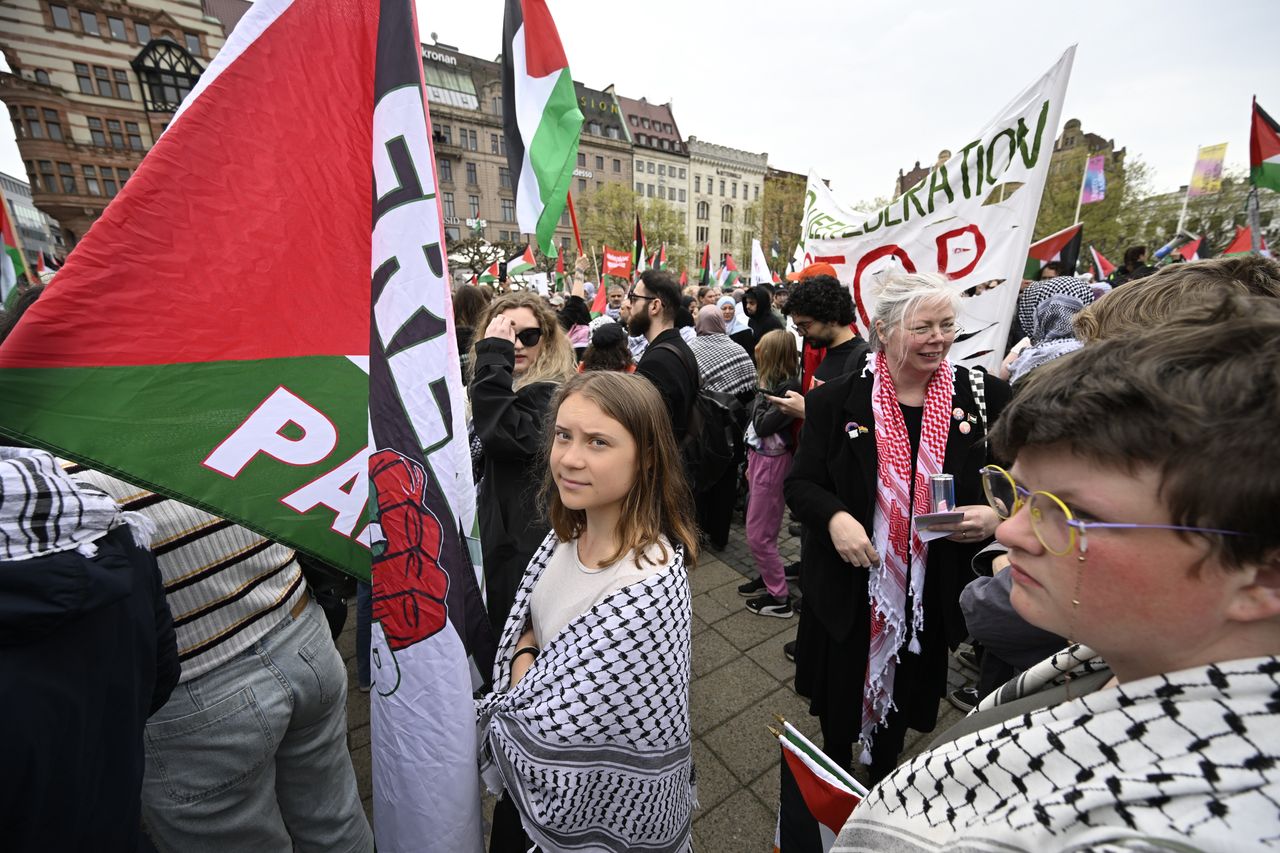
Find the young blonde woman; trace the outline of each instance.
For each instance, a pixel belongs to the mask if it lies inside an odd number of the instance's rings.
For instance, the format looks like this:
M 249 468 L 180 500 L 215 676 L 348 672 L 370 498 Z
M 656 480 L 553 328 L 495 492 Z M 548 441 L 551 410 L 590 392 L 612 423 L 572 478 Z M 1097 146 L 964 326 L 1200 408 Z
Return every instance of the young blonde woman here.
M 791 466 L 795 444 L 793 428 L 796 418 L 767 401 L 766 396 L 785 397 L 788 391 L 800 392 L 799 365 L 794 336 L 784 330 L 774 330 L 764 335 L 756 346 L 755 355 L 761 393 L 757 395 L 747 436 L 749 498 L 746 519 L 747 538 L 759 575 L 758 579 L 739 586 L 739 593 L 748 597 L 746 608 L 760 615 L 790 619 L 794 612 L 777 543 L 784 507 L 783 485 Z
M 579 375 L 562 387 L 553 404 L 554 419 L 546 451 L 545 502 L 552 530 L 528 566 L 503 633 L 493 675 L 494 692 L 478 701 L 483 771 L 491 791 L 506 790 L 495 813 L 490 851 L 591 849 L 609 851 L 690 849 L 693 790 L 688 705 L 691 599 L 685 570 L 695 562 L 697 534 L 691 523 L 691 499 L 663 400 L 649 382 L 638 375 L 601 371 Z
M 489 617 L 496 636 L 501 631 L 525 567 L 549 528 L 545 518 L 534 509 L 541 480 L 540 448 L 550 403 L 560 384 L 576 373 L 574 352 L 555 315 L 537 294 L 518 292 L 502 296 L 491 303 L 476 328 L 485 330 L 473 347 L 470 395 L 474 429 L 483 449 L 483 467 L 477 496 Z

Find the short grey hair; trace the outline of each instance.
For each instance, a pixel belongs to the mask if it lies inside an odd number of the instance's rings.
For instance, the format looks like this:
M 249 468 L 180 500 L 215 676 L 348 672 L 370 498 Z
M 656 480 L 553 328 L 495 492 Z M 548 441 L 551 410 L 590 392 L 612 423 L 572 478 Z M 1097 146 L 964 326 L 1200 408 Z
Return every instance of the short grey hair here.
M 934 273 L 899 273 L 886 277 L 876 293 L 876 302 L 868 334 L 872 349 L 883 350 L 885 342 L 876 331 L 876 321 L 882 322 L 886 329 L 892 329 L 903 325 L 906 320 L 915 313 L 921 303 L 946 302 L 958 316 L 960 308 L 960 292 L 945 275 Z

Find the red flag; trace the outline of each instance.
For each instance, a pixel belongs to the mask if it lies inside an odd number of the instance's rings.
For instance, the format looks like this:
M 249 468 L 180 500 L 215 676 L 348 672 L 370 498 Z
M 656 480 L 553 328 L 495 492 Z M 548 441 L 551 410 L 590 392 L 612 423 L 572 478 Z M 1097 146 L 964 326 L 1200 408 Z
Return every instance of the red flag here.
M 604 246 L 604 255 L 603 274 L 629 279 L 632 271 L 632 258 L 628 253 Z
M 1094 262 L 1096 281 L 1105 281 L 1117 267 L 1111 263 L 1092 246 L 1090 246 L 1090 251 Z
M 687 284 L 687 269 L 682 271 L 679 281 L 681 288 Z
M 607 305 L 607 291 L 608 287 L 606 281 L 602 281 L 597 284 L 596 292 L 590 310 L 594 315 L 600 315 L 604 313 Z
M 1222 252 L 1223 256 L 1234 254 L 1246 253 L 1252 251 L 1252 237 L 1251 230 L 1248 226 L 1239 228 L 1235 237 L 1229 245 Z M 1267 250 L 1265 238 L 1261 240 L 1260 248 L 1263 252 Z
M 1192 261 L 1199 260 L 1199 248 L 1203 241 L 1203 237 L 1198 237 L 1180 247 L 1176 250 L 1185 261 Z

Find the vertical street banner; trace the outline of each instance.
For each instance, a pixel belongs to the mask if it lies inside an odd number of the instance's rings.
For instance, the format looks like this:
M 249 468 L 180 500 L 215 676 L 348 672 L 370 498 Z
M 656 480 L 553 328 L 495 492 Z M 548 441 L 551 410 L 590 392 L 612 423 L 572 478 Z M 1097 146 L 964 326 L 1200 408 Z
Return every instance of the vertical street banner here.
M 1222 144 L 1203 146 L 1198 151 L 1196 162 L 1188 189 L 1187 197 L 1191 198 L 1218 193 L 1222 187 L 1223 167 L 1227 146 L 1227 142 Z
M 960 318 L 963 331 L 951 349 L 951 359 L 966 366 L 980 365 L 994 371 L 1002 359 L 1045 181 L 1075 51 L 1072 45 L 1044 75 L 1021 92 L 975 135 L 952 149 L 956 154 L 888 205 L 870 213 L 851 210 L 838 203 L 818 175 L 810 173 L 802 222 L 803 264 L 830 262 L 854 296 L 858 328 L 867 333 L 879 280 L 892 272 L 937 272 L 946 275 L 962 293 L 980 284 L 995 285 L 981 294 L 964 300 Z
M 1106 160 L 1105 153 L 1089 158 L 1087 163 L 1080 201 L 1081 205 L 1104 201 L 1106 192 L 1105 164 Z
M 55 280 L 0 348 L 0 432 L 233 520 L 374 584 L 372 739 L 376 831 L 380 850 L 480 851 L 481 841 L 472 672 L 489 668 L 493 649 L 471 559 L 475 514 L 458 363 L 417 34 L 411 0 L 257 0 L 246 14 L 134 175 L 74 250 Z

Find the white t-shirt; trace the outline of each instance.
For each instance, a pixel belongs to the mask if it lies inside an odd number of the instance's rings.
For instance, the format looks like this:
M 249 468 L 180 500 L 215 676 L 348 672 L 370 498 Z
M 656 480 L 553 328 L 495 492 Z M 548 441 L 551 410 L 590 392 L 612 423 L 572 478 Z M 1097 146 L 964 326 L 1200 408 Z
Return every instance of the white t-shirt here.
M 545 648 L 569 623 L 615 591 L 650 577 L 665 568 L 673 553 L 671 545 L 664 536 L 646 552 L 647 559 L 637 562 L 634 550 L 614 564 L 598 569 L 588 568 L 579 559 L 576 540 L 558 543 L 532 593 L 530 608 L 535 640 L 540 648 Z

